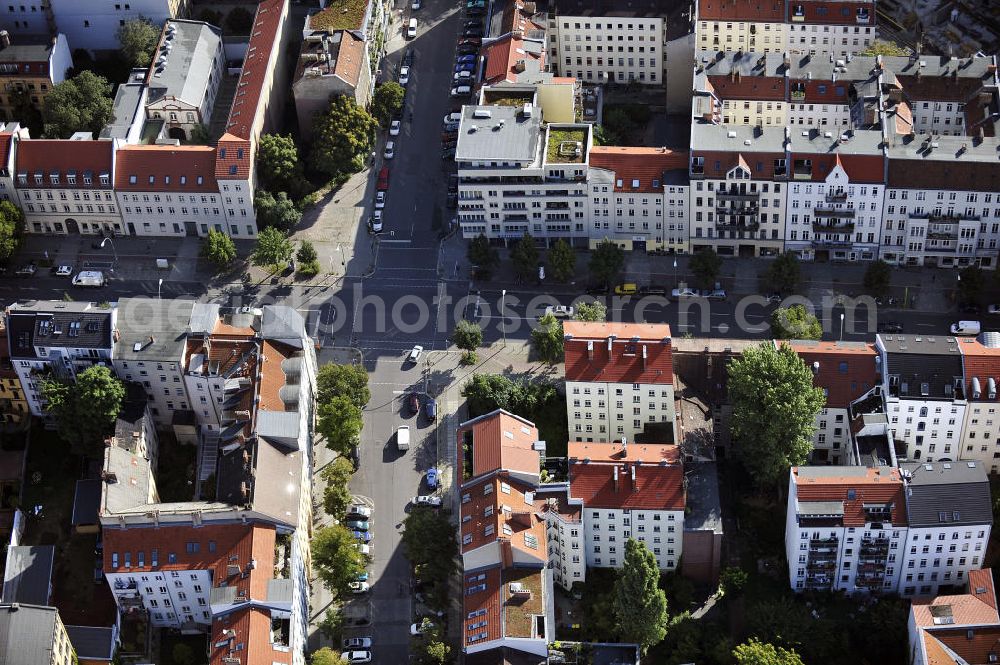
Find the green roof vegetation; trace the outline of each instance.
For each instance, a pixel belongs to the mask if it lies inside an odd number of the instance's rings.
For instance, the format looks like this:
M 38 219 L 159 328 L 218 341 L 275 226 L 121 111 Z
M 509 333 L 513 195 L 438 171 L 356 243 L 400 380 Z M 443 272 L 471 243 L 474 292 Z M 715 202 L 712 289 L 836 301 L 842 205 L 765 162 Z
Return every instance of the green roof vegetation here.
M 530 637 L 533 633 L 534 615 L 544 615 L 545 609 L 542 593 L 541 575 L 539 570 L 513 569 L 504 574 L 503 585 L 505 601 L 506 623 L 506 634 L 515 637 Z M 530 596 L 514 596 L 509 593 L 509 582 L 519 582 L 525 590 L 530 591 Z
M 369 0 L 332 0 L 326 8 L 311 16 L 309 24 L 310 28 L 315 29 L 334 31 L 339 30 L 356 30 L 361 28 Z
M 583 128 L 554 129 L 550 127 L 548 137 L 546 160 L 551 163 L 583 163 L 587 146 L 587 130 Z M 579 151 L 574 150 L 574 144 L 581 143 Z
M 500 106 L 519 107 L 526 103 L 531 103 L 533 100 L 533 94 L 529 93 L 521 94 L 500 94 L 487 92 L 484 101 L 487 104 Z

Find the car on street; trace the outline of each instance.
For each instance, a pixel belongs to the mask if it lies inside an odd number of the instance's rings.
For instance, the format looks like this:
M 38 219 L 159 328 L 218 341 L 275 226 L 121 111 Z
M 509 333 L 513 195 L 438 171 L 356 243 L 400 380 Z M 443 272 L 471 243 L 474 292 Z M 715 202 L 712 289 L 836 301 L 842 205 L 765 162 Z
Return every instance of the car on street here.
M 411 501 L 413 506 L 419 506 L 440 507 L 442 503 L 441 497 L 434 495 L 421 495 L 413 497 Z
M 73 271 L 73 266 L 69 265 L 59 265 L 55 270 L 55 276 L 66 277 L 72 275 Z
M 443 147 L 441 158 L 443 159 L 449 159 L 454 157 L 456 151 L 454 145 L 450 145 L 452 146 L 447 146 Z
M 389 160 L 393 159 L 395 155 L 395 141 L 388 141 L 385 146 L 383 154 L 384 159 Z
M 413 48 L 407 48 L 404 53 L 402 60 L 402 65 L 409 67 L 412 67 L 415 59 L 415 54 Z
M 352 504 L 347 510 L 347 516 L 359 516 L 363 518 L 369 518 L 372 516 L 373 512 L 371 508 L 362 504 Z
M 401 129 L 401 120 L 395 119 L 390 122 L 389 135 L 394 136 L 399 136 Z
M 444 125 L 443 129 L 447 132 L 457 132 L 459 128 L 459 122 L 449 123 Z
M 407 358 L 408 361 L 414 364 L 418 362 L 423 352 L 423 347 L 419 345 L 415 345 L 412 349 Z
M 456 81 L 460 78 L 468 78 L 475 69 L 475 63 L 460 63 L 455 66 L 454 71 L 455 75 L 452 79 Z M 466 76 L 458 76 L 464 74 Z
M 428 398 L 425 404 L 425 414 L 429 421 L 435 421 L 437 416 L 436 401 L 432 398 Z
M 384 208 L 386 199 L 386 191 L 377 191 L 375 199 L 375 209 L 379 210 Z
M 550 315 L 558 319 L 561 318 L 571 318 L 574 314 L 575 309 L 571 306 L 558 305 L 554 306 L 546 306 L 543 314 L 540 318 Z
M 363 571 L 357 575 L 357 581 L 365 582 L 369 580 L 370 575 L 369 571 Z
M 616 286 L 613 292 L 617 295 L 635 295 L 638 291 L 638 286 L 634 283 L 624 283 Z
M 389 179 L 390 171 L 388 166 L 383 166 L 380 170 L 378 175 L 377 184 L 377 190 L 387 190 L 388 188 Z
M 372 215 L 369 220 L 369 226 L 372 232 L 377 233 L 381 233 L 383 229 L 383 222 L 382 220 L 383 210 L 374 210 Z
M 345 526 L 351 529 L 362 531 L 369 531 L 370 527 L 370 521 L 365 520 L 352 519 L 354 520 L 348 520 L 345 522 Z
M 687 287 L 677 289 L 673 289 L 671 292 L 671 296 L 676 299 L 683 298 L 692 298 L 700 296 L 697 290 Z
M 372 639 L 369 637 L 354 637 L 354 638 L 343 639 L 343 649 L 346 650 L 371 648 L 372 644 Z
M 408 66 L 402 66 L 399 73 L 398 82 L 401 86 L 406 86 L 409 81 L 409 77 L 410 71 Z
M 981 331 L 981 323 L 978 321 L 966 320 L 962 320 L 951 325 L 950 330 L 951 334 L 957 336 L 977 336 Z
M 704 297 L 710 300 L 727 300 L 727 294 L 725 290 L 717 283 L 712 290 L 705 290 L 703 293 Z
M 371 663 L 371 651 L 367 650 L 353 650 L 351 651 L 346 651 L 341 654 L 341 661 L 347 663 L 353 664 L 358 663 Z
M 483 35 L 483 31 L 481 27 L 471 27 L 465 29 L 462 33 L 464 37 L 470 37 L 481 38 Z
M 472 77 L 472 71 L 463 69 L 463 70 L 455 72 L 453 76 L 453 83 L 458 84 L 467 84 L 471 81 Z
M 439 478 L 439 472 L 437 468 L 431 467 L 426 473 L 426 479 L 428 488 L 432 489 L 436 489 L 438 484 Z
M 411 392 L 408 398 L 408 403 L 411 413 L 415 414 L 419 412 L 420 403 L 418 394 L 414 392 Z
M 781 294 L 776 292 L 772 292 L 764 295 L 765 301 L 769 304 L 777 304 L 782 302 L 783 298 Z
M 457 46 L 457 54 L 460 56 L 468 56 L 470 55 L 475 57 L 478 54 L 480 47 L 476 45 L 466 44 L 461 44 Z
M 411 18 L 408 23 L 406 35 L 407 39 L 414 39 L 417 35 L 417 21 L 415 18 Z
M 414 10 L 420 10 L 422 5 L 422 1 L 420 0 L 413 0 L 411 4 L 411 9 Z
M 352 531 L 352 535 L 355 539 L 365 543 L 371 542 L 372 537 L 370 533 L 365 531 Z
M 413 623 L 410 628 L 410 636 L 422 636 L 428 631 L 434 628 L 434 625 L 431 621 L 423 620 L 416 623 Z
M 30 263 L 23 266 L 15 272 L 17 276 L 27 277 L 34 276 L 37 270 L 37 269 L 34 263 Z
M 990 304 L 987 308 L 987 314 L 1000 314 L 1000 304 Z
M 478 47 L 481 46 L 482 41 L 481 38 L 461 38 L 458 42 L 458 46 L 468 46 L 470 45 Z
M 459 55 L 456 59 L 456 64 L 469 63 L 475 63 L 477 59 L 476 55 L 469 54 L 467 55 Z
M 898 322 L 890 320 L 886 320 L 878 323 L 877 328 L 877 332 L 882 333 L 899 333 L 903 332 L 903 326 Z
M 355 543 L 354 546 L 362 555 L 367 556 L 371 556 L 372 552 L 371 546 L 367 544 Z
M 369 591 L 369 584 L 365 582 L 356 581 L 349 583 L 349 587 L 353 594 L 358 594 L 365 593 Z
M 468 96 L 471 92 L 471 87 L 468 85 L 459 85 L 452 88 L 450 93 L 452 97 L 461 97 Z
M 460 123 L 462 116 L 461 112 L 456 111 L 445 115 L 443 119 L 443 125 L 455 124 Z

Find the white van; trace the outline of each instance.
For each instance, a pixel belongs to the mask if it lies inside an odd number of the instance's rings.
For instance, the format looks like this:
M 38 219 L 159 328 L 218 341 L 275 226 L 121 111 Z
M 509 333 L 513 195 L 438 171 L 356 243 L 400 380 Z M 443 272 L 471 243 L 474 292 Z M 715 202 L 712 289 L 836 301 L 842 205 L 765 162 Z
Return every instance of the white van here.
M 414 39 L 417 35 L 417 19 L 411 18 L 409 21 L 406 35 L 408 39 Z
M 952 335 L 961 336 L 977 336 L 981 331 L 981 323 L 978 321 L 959 321 L 951 326 L 950 330 Z
M 72 278 L 72 283 L 74 286 L 85 287 L 103 287 L 105 284 L 105 279 L 103 273 L 100 271 L 82 271 Z
M 397 448 L 400 450 L 408 450 L 410 441 L 410 430 L 408 425 L 402 425 L 397 430 L 396 438 L 397 442 Z

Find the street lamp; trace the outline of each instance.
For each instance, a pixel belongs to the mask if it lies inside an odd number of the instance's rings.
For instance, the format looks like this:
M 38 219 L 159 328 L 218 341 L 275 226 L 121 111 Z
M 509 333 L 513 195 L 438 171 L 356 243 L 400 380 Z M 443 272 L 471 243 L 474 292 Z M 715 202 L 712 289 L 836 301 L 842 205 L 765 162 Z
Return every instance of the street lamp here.
M 500 324 L 503 335 L 503 345 L 506 349 L 506 331 L 504 323 L 504 304 L 505 300 L 506 290 L 502 290 L 501 306 L 501 310 L 500 314 L 501 322 Z
M 346 260 L 344 252 L 341 244 L 339 242 L 337 248 L 338 250 L 341 254 L 341 259 L 342 267 L 346 274 Z
M 164 280 L 161 277 L 158 281 L 158 300 L 161 299 L 161 291 L 162 285 Z
M 673 266 L 675 277 L 675 286 L 679 286 L 677 280 L 677 268 L 678 268 L 676 256 L 673 260 Z
M 840 316 L 841 329 L 840 332 L 840 340 L 843 341 L 845 313 L 841 313 Z
M 115 264 L 118 262 L 118 257 L 116 249 L 113 242 L 110 237 L 105 237 L 100 244 L 100 248 L 104 248 L 106 244 L 110 243 L 112 249 L 114 254 L 114 262 L 111 269 L 113 273 Z

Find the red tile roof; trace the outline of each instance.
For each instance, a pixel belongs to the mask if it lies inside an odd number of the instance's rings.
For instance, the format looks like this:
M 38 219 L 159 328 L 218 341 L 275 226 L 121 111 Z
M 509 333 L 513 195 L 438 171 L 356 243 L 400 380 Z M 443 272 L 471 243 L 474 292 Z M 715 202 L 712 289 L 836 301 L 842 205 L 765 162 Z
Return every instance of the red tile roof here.
M 875 2 L 832 2 L 796 1 L 790 3 L 791 7 L 802 6 L 804 19 L 800 22 L 807 24 L 823 24 L 856 25 L 860 27 L 873 27 L 876 19 Z M 862 8 L 867 9 L 870 22 L 862 24 L 856 22 L 857 10 Z
M 282 48 L 280 37 L 280 30 L 287 7 L 287 0 L 262 0 L 258 6 L 236 94 L 231 108 L 226 127 L 226 134 L 250 141 L 255 130 L 254 123 L 258 113 L 259 104 L 266 103 L 270 90 L 263 90 L 271 69 L 271 51 L 276 48 Z
M 831 79 L 791 79 L 790 84 L 790 90 L 798 90 L 804 93 L 804 100 L 796 100 L 796 102 L 831 104 L 845 105 L 849 103 L 847 91 L 850 82 L 843 81 L 835 82 Z
M 878 468 L 866 468 L 863 475 L 850 474 L 838 475 L 812 475 L 800 476 L 798 467 L 792 467 L 792 477 L 795 483 L 798 502 L 843 502 L 843 522 L 844 526 L 863 526 L 866 520 L 863 508 L 865 503 L 874 504 L 892 504 L 891 521 L 892 525 L 906 525 L 907 521 L 905 506 L 904 486 L 898 469 Z M 849 491 L 853 491 L 854 499 L 849 498 Z
M 89 187 L 83 183 L 83 176 L 89 173 L 92 178 L 90 187 L 102 189 L 112 189 L 113 183 L 111 179 L 114 160 L 113 142 L 106 140 L 33 139 L 19 142 L 16 157 L 15 172 L 28 175 L 28 186 L 35 186 L 34 176 L 39 172 L 43 177 L 43 187 L 64 188 L 78 188 Z M 66 174 L 75 172 L 77 179 L 75 186 L 67 184 Z M 50 175 L 56 171 L 60 176 L 58 185 L 52 185 Z M 109 179 L 107 185 L 101 185 L 100 178 L 102 174 L 107 175 Z
M 663 193 L 663 174 L 668 171 L 681 169 L 686 171 L 688 164 L 688 153 L 673 151 L 663 148 L 593 146 L 589 154 L 590 167 L 605 169 L 614 172 L 616 178 L 615 191 L 658 193 Z M 632 187 L 635 180 L 639 182 L 639 187 Z M 653 180 L 657 180 L 657 187 L 653 186 Z
M 463 579 L 464 607 L 463 632 L 462 647 L 468 647 L 485 643 L 500 639 L 503 634 L 501 576 L 501 569 L 499 565 L 484 570 L 466 572 Z M 469 626 L 478 623 L 484 624 L 470 631 Z M 469 638 L 480 635 L 486 633 L 485 637 L 473 640 Z
M 704 177 L 709 178 L 723 179 L 730 170 L 739 165 L 750 170 L 752 179 L 759 180 L 774 180 L 774 161 L 778 159 L 785 160 L 786 156 L 784 152 L 767 153 L 763 152 L 750 152 L 746 158 L 741 151 L 710 151 L 694 150 L 691 155 L 704 157 Z
M 977 377 L 981 394 L 979 400 L 988 401 L 988 379 L 992 378 L 996 386 L 1000 387 L 1000 348 L 987 347 L 974 338 L 960 338 L 959 348 L 963 356 L 963 363 L 965 376 L 967 383 L 967 397 L 972 400 L 972 379 Z
M 673 371 L 669 324 L 635 324 L 568 321 L 564 323 L 565 345 L 565 376 L 567 381 L 622 383 L 673 384 Z M 614 338 L 609 351 L 609 338 Z
M 533 501 L 533 487 L 519 481 L 506 474 L 499 474 L 483 481 L 464 484 L 462 488 L 463 501 L 461 505 L 462 521 L 461 526 L 463 554 L 493 542 L 506 542 L 523 553 L 544 562 L 547 558 L 544 520 L 537 515 Z M 524 536 L 533 536 L 535 547 L 531 546 Z M 510 533 L 504 533 L 504 526 L 509 527 Z
M 115 188 L 124 191 L 158 191 L 206 193 L 219 191 L 215 177 L 216 149 L 208 146 L 178 146 L 143 145 L 124 147 L 118 151 L 115 178 Z
M 220 180 L 244 180 L 250 177 L 253 159 L 251 142 L 227 133 L 220 138 L 216 147 L 215 177 Z
M 13 144 L 13 133 L 9 132 L 0 133 L 0 169 L 6 169 L 11 155 L 11 148 Z
M 683 483 L 683 469 L 681 465 L 652 463 L 618 463 L 571 461 L 569 468 L 570 492 L 573 499 L 582 499 L 587 508 L 598 508 L 677 511 L 685 508 L 685 493 Z M 617 486 L 614 478 L 616 468 L 618 473 Z
M 996 611 L 998 607 L 992 572 L 991 569 L 970 570 L 968 577 L 969 585 L 969 594 L 988 605 Z M 1000 623 L 1000 615 L 998 615 L 996 620 Z
M 699 20 L 724 20 L 766 22 L 785 22 L 785 2 L 781 0 L 699 0 L 697 15 Z
M 653 443 L 643 444 L 628 442 L 623 452 L 620 441 L 612 443 L 590 443 L 579 441 L 569 441 L 568 446 L 568 458 L 572 460 L 582 460 L 588 458 L 594 462 L 640 462 L 648 464 L 655 464 L 663 460 L 670 464 L 680 464 L 680 450 L 678 445 Z
M 931 628 L 936 625 L 931 608 L 949 607 L 953 621 L 952 626 L 995 624 L 1000 622 L 1000 616 L 996 608 L 996 597 L 990 569 L 969 571 L 969 591 L 963 594 L 943 595 L 931 598 L 915 598 L 912 602 L 912 611 L 915 624 L 922 628 Z
M 785 101 L 785 82 L 783 77 L 750 76 L 752 75 L 743 76 L 737 72 L 733 75 L 709 75 L 708 79 L 716 96 L 723 100 L 742 100 Z
M 540 454 L 531 447 L 539 438 L 538 430 L 531 422 L 500 409 L 463 423 L 457 432 L 458 450 L 462 450 L 466 432 L 471 432 L 472 462 L 473 467 L 470 477 L 474 478 L 500 469 L 536 475 L 539 473 Z M 460 454 L 458 471 L 461 478 L 463 460 Z
M 813 372 L 813 385 L 827 391 L 826 407 L 846 409 L 849 404 L 860 397 L 875 385 L 879 378 L 876 362 L 877 354 L 872 344 L 860 342 L 812 341 L 795 340 L 788 343 Z
M 270 665 L 277 663 L 284 665 L 292 665 L 291 651 L 274 649 L 270 640 L 271 632 L 271 620 L 270 613 L 257 607 L 247 607 L 222 616 L 213 621 L 210 645 L 210 665 L 229 665 L 226 658 L 238 658 L 241 665 Z M 236 649 L 239 645 L 243 645 L 241 649 Z
M 928 665 L 951 665 L 955 664 L 968 665 L 989 665 L 993 663 L 989 656 L 1000 656 L 1000 626 L 994 626 L 970 628 L 939 628 L 925 632 L 925 644 L 935 641 L 948 648 L 950 653 L 936 646 L 928 648 Z
M 519 61 L 537 61 L 539 70 L 544 68 L 545 53 L 543 49 L 536 53 L 526 51 L 524 47 L 526 41 L 509 35 L 483 48 L 483 54 L 486 59 L 484 79 L 487 84 L 494 84 L 501 81 L 517 82 L 519 73 L 517 65 Z

